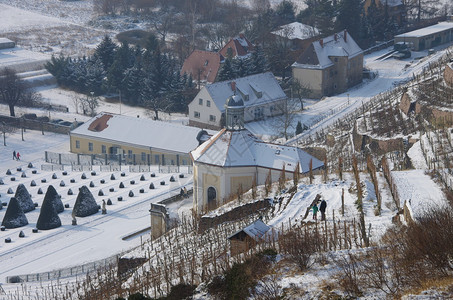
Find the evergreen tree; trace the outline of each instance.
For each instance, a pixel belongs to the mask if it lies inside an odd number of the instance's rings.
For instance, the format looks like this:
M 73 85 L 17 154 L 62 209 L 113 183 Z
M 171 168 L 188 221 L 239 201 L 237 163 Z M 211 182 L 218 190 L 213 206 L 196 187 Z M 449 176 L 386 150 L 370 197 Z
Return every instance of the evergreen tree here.
M 12 197 L 10 200 L 6 211 L 2 222 L 2 226 L 4 226 L 9 229 L 16 228 L 24 226 L 28 224 L 28 221 L 19 203 L 15 197 Z
M 231 59 L 226 58 L 223 64 L 218 73 L 217 77 L 217 81 L 223 81 L 230 80 L 235 78 L 235 73 L 233 69 Z
M 86 83 L 85 91 L 91 94 L 92 93 L 97 96 L 104 92 L 104 84 L 105 72 L 103 68 L 103 65 L 100 59 L 94 58 L 87 62 L 86 69 L 85 83 Z
M 113 63 L 115 58 L 115 54 L 117 47 L 116 45 L 111 39 L 108 35 L 105 35 L 103 40 L 102 41 L 96 48 L 94 55 L 96 58 L 100 59 L 103 65 L 103 67 L 104 71 L 110 70 L 109 69 Z
M 275 10 L 275 14 L 277 19 L 276 21 L 276 25 L 278 26 L 294 22 L 295 20 L 295 9 L 294 5 L 291 1 L 285 0 L 283 0 L 283 1 L 279 3 Z
M 75 212 L 75 216 L 80 217 L 84 217 L 89 216 L 98 212 L 99 209 L 97 204 L 92 194 L 89 190 L 87 186 L 83 185 L 80 189 L 79 187 L 79 192 L 76 201 L 74 205 L 73 211 Z
M 47 189 L 46 193 L 44 197 L 44 202 L 47 199 L 48 202 L 53 203 L 55 207 L 55 211 L 58 213 L 60 213 L 64 211 L 64 206 L 60 196 L 57 192 L 53 185 L 49 185 Z
M 60 204 L 61 200 L 52 185 L 50 185 L 47 190 L 46 194 L 44 198 L 36 226 L 40 230 L 48 230 L 60 227 L 61 225 L 61 221 L 59 217 L 56 209 Z
M 61 54 L 57 57 L 54 55 L 52 55 L 51 60 L 45 64 L 45 67 L 49 73 L 53 75 L 56 79 L 58 83 L 58 84 L 62 84 L 63 76 L 64 75 L 69 63 L 69 58 L 63 56 L 65 55 Z
M 246 59 L 236 58 L 232 60 L 232 68 L 234 72 L 234 78 L 239 78 L 244 77 L 248 75 L 249 71 L 245 62 Z
M 124 71 L 133 66 L 135 61 L 134 52 L 130 48 L 128 42 L 123 42 L 117 50 L 115 54 L 115 58 L 107 73 L 107 79 L 108 89 L 115 92 L 120 90 L 124 93 L 126 88 L 123 85 L 124 75 Z
M 303 132 L 302 125 L 300 121 L 298 121 L 296 128 L 295 136 L 296 135 L 298 135 Z
M 34 204 L 31 198 L 31 196 L 26 188 L 23 184 L 19 184 L 16 190 L 15 197 L 24 212 L 25 213 L 34 210 L 35 208 Z
M 338 15 L 336 21 L 336 25 L 337 31 L 341 31 L 346 29 L 349 34 L 354 38 L 358 38 L 360 31 L 360 24 L 362 9 L 361 0 L 342 0 L 339 2 L 339 6 Z
M 250 61 L 249 75 L 258 74 L 263 73 L 268 71 L 269 69 L 266 58 L 263 51 L 262 47 L 258 46 L 256 46 L 254 51 L 251 56 Z

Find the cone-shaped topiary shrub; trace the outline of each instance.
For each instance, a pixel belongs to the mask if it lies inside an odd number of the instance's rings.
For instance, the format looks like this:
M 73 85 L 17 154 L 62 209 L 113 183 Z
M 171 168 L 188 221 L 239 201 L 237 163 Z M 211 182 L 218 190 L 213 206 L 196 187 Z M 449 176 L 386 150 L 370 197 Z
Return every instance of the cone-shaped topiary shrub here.
M 122 172 L 121 175 L 121 177 L 125 177 L 126 176 L 125 172 Z
M 21 177 L 22 178 L 26 178 L 27 177 L 25 172 L 22 172 Z
M 91 173 L 92 176 L 95 176 L 96 174 L 95 170 L 94 172 L 93 170 Z
M 72 189 L 69 189 L 67 193 L 69 195 L 73 195 L 73 193 Z
M 149 189 L 155 189 L 155 187 L 153 183 L 151 183 L 149 187 Z
M 39 188 L 37 192 L 37 194 L 43 194 L 43 192 L 41 188 Z
M 8 169 L 7 168 L 6 175 L 11 175 L 11 171 L 12 170 Z
M 30 161 L 28 164 L 28 168 L 33 168 L 33 165 Z
M 95 185 L 93 181 L 91 181 L 89 185 L 90 187 L 94 187 Z
M 111 199 L 108 199 L 106 203 L 108 204 L 106 205 L 112 205 L 112 203 Z
M 78 217 L 84 217 L 97 213 L 99 209 L 97 204 L 92 194 L 86 186 L 81 186 L 83 187 L 79 188 L 79 193 L 75 202 L 73 210 L 75 211 L 75 215 Z
M 62 201 L 51 184 L 48 188 L 42 204 L 36 227 L 40 230 L 48 230 L 60 227 L 61 225 L 61 221 L 59 217 L 57 212 L 56 207 L 60 205 L 57 203 Z
M 76 182 L 74 178 L 72 178 L 71 180 L 70 178 L 70 183 L 75 183 Z
M 113 173 L 112 175 L 111 173 L 110 180 L 115 180 L 116 179 Z
M 5 228 L 16 228 L 24 226 L 28 224 L 28 221 L 19 203 L 16 198 L 12 197 L 10 200 L 6 211 L 2 222 L 2 226 L 5 226 Z
M 9 189 L 8 187 L 7 194 L 13 194 L 14 193 L 11 187 Z
M 65 185 L 64 181 L 62 180 L 61 179 L 60 186 L 60 187 L 64 187 Z
M 175 182 L 175 180 L 174 176 L 171 176 L 170 178 L 170 182 Z
M 99 196 L 104 196 L 104 192 L 101 190 L 103 189 L 99 190 L 98 195 Z
M 15 197 L 16 198 L 24 213 L 34 210 L 35 208 L 34 204 L 31 198 L 31 196 L 26 188 L 23 184 L 19 184 L 16 190 Z
M 150 173 L 152 174 L 149 176 L 154 177 L 156 176 L 155 173 Z
M 44 198 L 44 202 L 47 198 L 51 198 L 51 202 L 55 204 L 55 211 L 58 213 L 60 213 L 64 211 L 64 206 L 61 199 L 61 196 L 60 196 L 52 185 L 49 185 Z
M 36 186 L 36 183 L 33 179 L 30 184 L 31 188 L 32 187 Z
M 21 230 L 19 234 L 19 238 L 21 238 L 25 237 L 25 233 Z
M 134 197 L 134 194 L 132 190 L 130 190 L 129 195 L 129 197 Z
M 140 181 L 145 181 L 146 180 L 144 175 L 142 174 L 140 178 Z
M 57 176 L 55 172 L 54 174 L 53 172 L 52 179 L 57 179 Z
M 86 179 L 87 178 L 85 173 L 82 173 L 81 178 L 82 179 Z
M 124 188 L 124 185 L 122 181 L 121 183 L 120 181 L 119 188 Z
M 4 183 L 2 179 L 0 179 L 0 185 L 4 185 Z

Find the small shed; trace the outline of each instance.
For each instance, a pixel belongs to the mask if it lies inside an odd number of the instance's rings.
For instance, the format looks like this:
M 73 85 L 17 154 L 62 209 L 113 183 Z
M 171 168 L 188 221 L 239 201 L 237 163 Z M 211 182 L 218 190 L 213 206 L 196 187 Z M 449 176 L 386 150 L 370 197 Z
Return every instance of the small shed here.
M 230 240 L 230 245 L 231 255 L 234 255 L 245 252 L 253 247 L 261 240 L 263 240 L 266 234 L 270 230 L 270 226 L 266 225 L 260 218 L 254 222 L 246 227 L 240 230 L 227 238 Z

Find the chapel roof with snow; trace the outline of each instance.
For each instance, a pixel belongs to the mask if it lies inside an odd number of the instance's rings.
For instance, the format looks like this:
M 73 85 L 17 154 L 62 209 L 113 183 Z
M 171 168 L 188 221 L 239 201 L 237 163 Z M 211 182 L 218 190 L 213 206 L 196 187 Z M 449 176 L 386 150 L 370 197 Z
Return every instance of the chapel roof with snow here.
M 259 139 L 246 129 L 236 131 L 224 129 L 213 136 L 207 141 L 191 152 L 191 156 L 194 162 L 223 167 L 239 167 L 254 166 L 278 170 L 282 170 L 284 165 L 286 171 L 291 172 L 296 168 L 298 163 L 300 164 L 300 173 L 305 173 L 309 171 L 310 160 L 312 160 L 312 170 L 324 167 L 322 162 L 299 148 L 277 144 L 267 143 Z

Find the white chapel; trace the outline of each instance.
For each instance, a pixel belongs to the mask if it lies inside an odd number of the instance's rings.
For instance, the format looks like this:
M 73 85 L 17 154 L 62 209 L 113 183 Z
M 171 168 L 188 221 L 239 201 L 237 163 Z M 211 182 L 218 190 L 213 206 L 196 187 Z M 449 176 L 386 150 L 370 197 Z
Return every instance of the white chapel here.
M 235 94 L 227 99 L 225 106 L 226 116 L 226 127 L 206 141 L 190 153 L 193 162 L 194 194 L 193 207 L 195 212 L 200 215 L 212 209 L 224 204 L 231 195 L 236 194 L 241 185 L 244 192 L 251 188 L 255 177 L 256 185 L 264 185 L 270 169 L 272 182 L 279 180 L 283 167 L 288 179 L 299 165 L 300 174 L 309 172 L 309 165 L 311 159 L 313 171 L 324 167 L 324 163 L 299 148 L 276 144 L 266 143 L 256 137 L 244 127 L 244 102 L 240 95 Z

